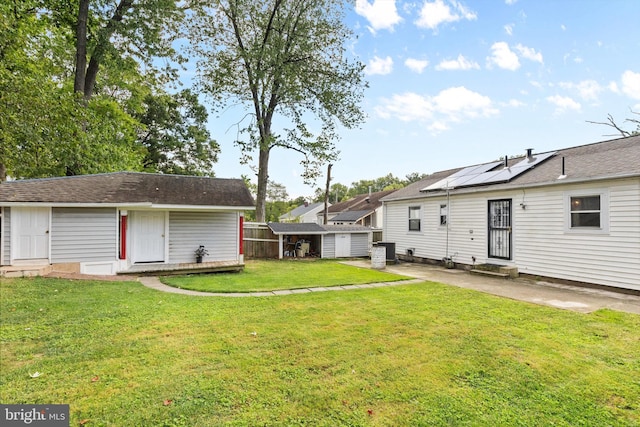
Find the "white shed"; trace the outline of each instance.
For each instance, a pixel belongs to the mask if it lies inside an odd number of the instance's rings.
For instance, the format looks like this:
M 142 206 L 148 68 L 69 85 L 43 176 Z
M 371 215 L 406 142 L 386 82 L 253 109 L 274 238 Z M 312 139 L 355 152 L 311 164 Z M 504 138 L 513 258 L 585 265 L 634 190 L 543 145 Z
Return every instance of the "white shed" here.
M 322 225 L 311 223 L 268 223 L 269 228 L 279 237 L 279 258 L 290 256 L 316 256 L 322 258 L 339 258 L 362 257 L 368 256 L 371 248 L 372 232 L 370 228 L 362 226 Z

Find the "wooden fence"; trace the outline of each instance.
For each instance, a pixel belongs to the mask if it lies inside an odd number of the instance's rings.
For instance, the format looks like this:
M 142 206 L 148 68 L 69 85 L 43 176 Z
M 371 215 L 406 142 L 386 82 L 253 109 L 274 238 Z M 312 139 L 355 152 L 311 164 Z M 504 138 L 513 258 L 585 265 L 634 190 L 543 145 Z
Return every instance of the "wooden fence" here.
M 278 236 L 274 234 L 265 223 L 244 222 L 244 254 L 247 259 L 260 259 L 273 258 L 277 259 L 279 256 Z

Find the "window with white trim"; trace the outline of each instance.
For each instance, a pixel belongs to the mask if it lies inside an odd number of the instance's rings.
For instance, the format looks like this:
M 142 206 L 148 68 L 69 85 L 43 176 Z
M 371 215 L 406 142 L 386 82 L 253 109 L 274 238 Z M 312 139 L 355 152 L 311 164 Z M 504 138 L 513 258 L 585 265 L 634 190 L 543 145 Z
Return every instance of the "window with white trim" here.
M 597 195 L 571 196 L 570 199 L 570 228 L 591 228 L 602 229 L 602 222 L 601 197 L 598 193 Z
M 442 226 L 447 225 L 448 217 L 447 212 L 448 214 L 447 204 L 440 204 L 440 217 L 439 224 Z
M 421 231 L 421 206 L 409 206 L 409 222 L 408 227 L 409 225 L 409 231 Z

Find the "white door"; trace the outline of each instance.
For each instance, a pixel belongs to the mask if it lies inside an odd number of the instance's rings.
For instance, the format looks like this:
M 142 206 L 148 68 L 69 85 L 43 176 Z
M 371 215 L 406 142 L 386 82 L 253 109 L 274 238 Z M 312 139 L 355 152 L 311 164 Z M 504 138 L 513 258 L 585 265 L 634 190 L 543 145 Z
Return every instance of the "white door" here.
M 15 239 L 15 252 L 13 259 L 21 260 L 44 259 L 48 259 L 49 255 L 49 208 L 13 208 L 12 215 L 15 219 L 15 228 L 16 232 Z
M 335 234 L 335 258 L 347 257 L 351 257 L 350 245 L 351 247 L 351 234 Z
M 132 235 L 133 245 L 133 263 L 154 262 L 164 262 L 165 254 L 165 212 L 143 211 L 137 211 L 132 213 L 133 219 Z

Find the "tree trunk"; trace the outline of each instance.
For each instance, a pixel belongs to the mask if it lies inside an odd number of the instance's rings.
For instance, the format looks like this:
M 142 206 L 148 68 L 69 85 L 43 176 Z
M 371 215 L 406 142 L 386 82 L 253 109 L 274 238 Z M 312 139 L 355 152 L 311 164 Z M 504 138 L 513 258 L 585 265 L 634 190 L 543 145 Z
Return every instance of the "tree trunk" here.
M 89 0 L 79 0 L 79 7 L 76 31 L 76 64 L 74 84 L 74 92 L 84 93 L 86 68 L 87 46 L 87 25 L 89 6 Z
M 115 31 L 117 26 L 122 20 L 125 14 L 132 5 L 134 0 L 120 0 L 112 17 L 100 33 L 95 47 L 92 53 L 86 72 L 84 86 L 84 96 L 86 100 L 90 99 L 94 92 L 99 67 L 111 38 Z
M 0 162 L 0 182 L 2 182 L 6 181 L 6 167 L 4 163 Z
M 268 168 L 270 149 L 267 147 L 261 147 L 259 155 L 258 176 L 256 204 L 256 222 L 265 222 L 266 210 L 266 199 L 268 180 Z
M 324 226 L 328 224 L 328 210 L 329 194 L 330 190 L 331 174 L 332 164 L 328 164 L 327 176 L 325 194 L 324 199 L 323 222 Z

